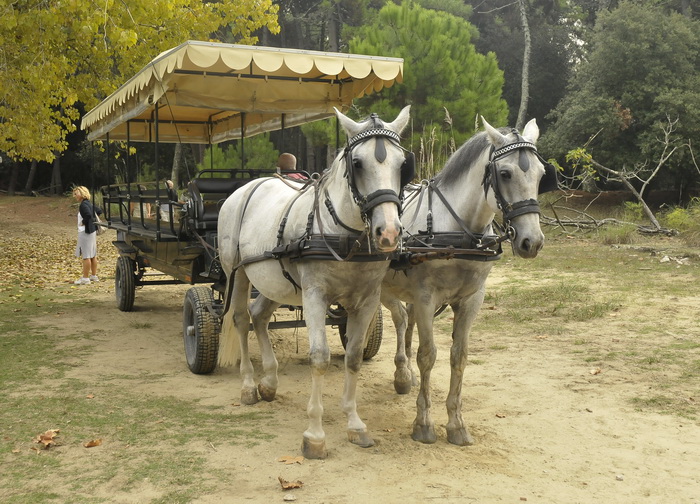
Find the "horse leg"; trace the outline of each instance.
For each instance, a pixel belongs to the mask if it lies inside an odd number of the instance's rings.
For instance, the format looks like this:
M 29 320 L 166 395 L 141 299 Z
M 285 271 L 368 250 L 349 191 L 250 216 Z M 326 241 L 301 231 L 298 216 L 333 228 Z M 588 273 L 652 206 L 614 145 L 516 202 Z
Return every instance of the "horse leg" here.
M 436 359 L 437 350 L 433 340 L 433 303 L 420 303 L 413 305 L 419 336 L 419 347 L 417 353 L 417 362 L 421 377 L 419 390 L 416 401 L 417 407 L 417 415 L 413 425 L 412 439 L 424 443 L 434 443 L 437 438 L 434 423 L 431 418 L 430 412 L 431 404 L 430 375 Z
M 257 389 L 262 399 L 266 401 L 272 401 L 275 397 L 278 384 L 278 362 L 276 358 L 270 341 L 268 329 L 269 322 L 275 310 L 279 307 L 279 303 L 274 302 L 261 295 L 250 305 L 250 315 L 252 319 L 252 324 L 257 336 L 261 352 L 264 375 L 258 385 Z
M 325 319 L 328 302 L 324 295 L 317 289 L 304 289 L 303 296 L 304 317 L 307 325 L 309 341 L 309 355 L 312 374 L 312 382 L 311 393 L 307 408 L 307 414 L 309 418 L 309 426 L 303 435 L 302 454 L 309 459 L 325 459 L 327 455 L 325 440 L 325 434 L 322 424 L 323 407 L 322 402 L 322 395 L 325 375 L 330 365 L 330 352 L 325 333 Z
M 348 441 L 364 448 L 374 446 L 375 442 L 369 434 L 366 425 L 360 418 L 357 412 L 357 403 L 356 399 L 358 375 L 362 364 L 365 334 L 377 308 L 374 303 L 367 303 L 359 309 L 353 310 L 348 314 L 347 334 L 348 338 L 345 355 L 345 382 L 342 403 L 342 408 L 347 417 L 348 423 L 347 429 Z M 377 305 L 379 300 L 375 299 Z
M 451 353 L 450 358 L 451 372 L 450 387 L 446 402 L 448 415 L 448 422 L 446 427 L 448 442 L 460 446 L 473 445 L 473 439 L 469 433 L 463 421 L 461 410 L 462 402 L 461 398 L 464 370 L 467 364 L 468 348 L 468 334 L 483 302 L 485 290 L 483 284 L 480 289 L 470 296 L 452 305 L 454 316 Z
M 248 338 L 250 322 L 250 318 L 248 307 L 250 296 L 250 282 L 243 268 L 239 268 L 236 272 L 233 288 L 232 297 L 232 302 L 234 326 L 239 336 L 241 353 L 240 358 L 240 372 L 242 380 L 241 395 L 241 404 L 251 405 L 257 403 L 259 399 L 254 379 L 254 370 L 250 359 Z
M 412 376 L 410 366 L 406 352 L 405 336 L 408 316 L 402 303 L 396 298 L 390 298 L 386 295 L 382 295 L 382 303 L 391 313 L 397 336 L 397 348 L 394 360 L 395 365 L 394 382 L 395 391 L 399 394 L 406 394 L 410 392 L 412 385 Z
M 407 304 L 406 309 L 408 316 L 406 329 L 404 338 L 405 342 L 405 351 L 407 359 L 407 364 L 411 377 L 412 385 L 417 386 L 419 382 L 418 381 L 417 375 L 414 370 L 412 364 L 412 348 L 413 332 L 415 325 L 415 313 L 413 308 L 413 304 Z

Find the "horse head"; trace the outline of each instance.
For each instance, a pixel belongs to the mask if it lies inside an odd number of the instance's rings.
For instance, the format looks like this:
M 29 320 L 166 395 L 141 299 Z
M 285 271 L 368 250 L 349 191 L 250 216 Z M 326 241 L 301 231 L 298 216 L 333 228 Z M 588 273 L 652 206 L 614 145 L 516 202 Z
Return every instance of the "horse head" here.
M 342 154 L 346 169 L 346 174 L 354 201 L 359 206 L 361 216 L 376 248 L 382 252 L 390 252 L 396 249 L 399 243 L 402 231 L 400 219 L 402 186 L 412 178 L 413 163 L 411 153 L 407 153 L 400 145 L 400 135 L 408 123 L 410 106 L 406 106 L 392 123 L 384 123 L 373 113 L 369 119 L 358 123 L 349 118 L 336 109 L 336 113 L 340 124 L 346 132 L 348 142 Z
M 521 135 L 514 129 L 508 132 L 494 128 L 482 118 L 488 138 L 492 146 L 484 178 L 484 186 L 489 204 L 502 212 L 505 227 L 510 236 L 514 254 L 523 258 L 535 258 L 545 242 L 540 226 L 540 210 L 537 198 L 539 193 L 556 189 L 556 170 L 538 154 L 535 145 L 539 135 L 539 129 L 534 118 L 527 123 Z

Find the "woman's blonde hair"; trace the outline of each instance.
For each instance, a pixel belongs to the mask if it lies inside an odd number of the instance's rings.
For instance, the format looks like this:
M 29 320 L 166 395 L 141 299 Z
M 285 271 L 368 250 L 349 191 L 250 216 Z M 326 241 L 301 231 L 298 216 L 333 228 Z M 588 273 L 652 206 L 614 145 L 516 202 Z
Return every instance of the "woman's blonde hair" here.
M 88 189 L 84 186 L 75 186 L 73 190 L 73 195 L 77 195 L 76 194 L 80 196 L 84 199 L 90 200 L 90 194 Z

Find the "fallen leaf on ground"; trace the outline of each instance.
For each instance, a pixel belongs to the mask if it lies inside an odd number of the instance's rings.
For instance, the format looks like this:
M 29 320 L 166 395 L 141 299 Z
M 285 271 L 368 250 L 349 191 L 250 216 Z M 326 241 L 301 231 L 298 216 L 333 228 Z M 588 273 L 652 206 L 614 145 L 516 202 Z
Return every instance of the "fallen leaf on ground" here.
M 60 429 L 50 429 L 43 433 L 36 436 L 33 440 L 37 443 L 43 444 L 45 449 L 49 448 L 50 446 L 55 444 L 54 438 L 59 435 Z
M 99 446 L 102 444 L 102 439 L 95 439 L 84 443 L 83 447 L 88 448 Z
M 302 456 L 296 456 L 296 457 L 286 455 L 288 456 L 283 456 L 278 458 L 277 461 L 279 462 L 283 462 L 288 465 L 290 465 L 296 463 L 300 464 L 300 465 L 304 462 L 305 458 Z
M 498 418 L 506 418 L 506 415 L 504 414 L 498 413 L 497 412 L 495 416 Z
M 88 394 L 86 397 L 86 398 L 91 399 L 93 399 L 95 397 L 94 394 Z
M 601 373 L 602 372 L 601 368 L 593 368 L 589 370 L 589 373 L 592 375 L 597 375 Z
M 292 482 L 285 480 L 280 476 L 278 476 L 278 480 L 279 480 L 283 490 L 286 490 L 300 488 L 303 486 L 303 482 L 299 480 Z

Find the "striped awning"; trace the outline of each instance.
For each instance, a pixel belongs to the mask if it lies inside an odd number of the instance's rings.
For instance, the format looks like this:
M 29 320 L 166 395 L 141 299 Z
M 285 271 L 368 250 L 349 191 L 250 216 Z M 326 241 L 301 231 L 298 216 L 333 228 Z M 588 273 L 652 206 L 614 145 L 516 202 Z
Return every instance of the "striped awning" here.
M 395 58 L 189 41 L 160 55 L 83 117 L 81 127 L 88 131 L 88 140 L 100 139 L 142 141 L 154 141 L 156 137 L 156 113 L 158 117 L 158 138 L 160 142 L 215 143 L 302 124 L 333 115 L 335 108 L 346 112 L 354 99 L 392 86 L 403 79 L 403 59 Z

